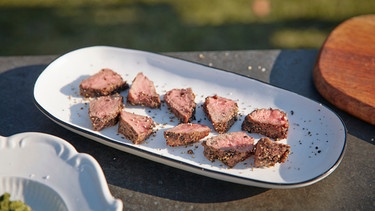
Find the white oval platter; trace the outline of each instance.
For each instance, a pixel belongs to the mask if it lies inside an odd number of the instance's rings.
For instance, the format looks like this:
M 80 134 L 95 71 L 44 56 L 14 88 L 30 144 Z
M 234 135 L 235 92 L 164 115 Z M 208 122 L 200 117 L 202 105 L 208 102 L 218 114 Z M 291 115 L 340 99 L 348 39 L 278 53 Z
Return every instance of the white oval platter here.
M 346 128 L 340 118 L 328 108 L 316 102 L 294 93 L 244 76 L 198 64 L 149 52 L 105 46 L 93 46 L 69 52 L 53 61 L 41 74 L 35 83 L 34 92 L 35 103 L 42 112 L 57 123 L 66 128 L 91 139 L 126 152 L 168 165 L 206 176 L 236 183 L 267 188 L 291 188 L 300 187 L 312 184 L 326 177 L 337 168 L 343 157 L 346 145 Z M 210 162 L 203 155 L 203 148 L 200 142 L 186 147 L 167 147 L 162 131 L 177 125 L 178 121 L 163 103 L 160 109 L 152 109 L 136 106 L 126 105 L 125 110 L 152 117 L 157 124 L 156 133 L 142 144 L 136 146 L 117 133 L 117 126 L 107 128 L 99 132 L 93 131 L 88 115 L 89 100 L 82 98 L 79 94 L 79 85 L 82 80 L 96 73 L 103 68 L 110 68 L 119 73 L 130 84 L 138 72 L 142 72 L 154 82 L 158 93 L 162 96 L 170 89 L 191 87 L 196 95 L 197 106 L 195 123 L 200 123 L 212 127 L 202 110 L 201 106 L 204 101 L 205 97 L 216 94 L 225 97 L 236 100 L 240 111 L 240 118 L 232 127 L 229 132 L 241 130 L 241 124 L 245 115 L 257 108 L 277 108 L 287 112 L 290 125 L 288 138 L 280 141 L 291 145 L 291 154 L 286 162 L 270 168 L 253 168 L 252 157 L 246 160 L 232 168 L 228 168 L 219 161 Z M 258 134 L 249 134 L 257 140 L 262 136 Z M 121 93 L 126 100 L 127 91 Z M 211 131 L 209 137 L 217 134 Z

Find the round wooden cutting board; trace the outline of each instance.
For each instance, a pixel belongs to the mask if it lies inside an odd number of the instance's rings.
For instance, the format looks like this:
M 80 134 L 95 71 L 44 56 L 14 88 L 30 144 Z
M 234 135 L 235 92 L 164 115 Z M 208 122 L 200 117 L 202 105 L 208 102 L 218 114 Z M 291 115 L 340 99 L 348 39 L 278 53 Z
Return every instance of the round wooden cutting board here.
M 331 32 L 322 47 L 315 65 L 313 75 L 315 85 L 320 94 L 331 103 L 341 109 L 371 124 L 375 125 L 375 15 L 366 15 L 352 18 L 342 23 Z

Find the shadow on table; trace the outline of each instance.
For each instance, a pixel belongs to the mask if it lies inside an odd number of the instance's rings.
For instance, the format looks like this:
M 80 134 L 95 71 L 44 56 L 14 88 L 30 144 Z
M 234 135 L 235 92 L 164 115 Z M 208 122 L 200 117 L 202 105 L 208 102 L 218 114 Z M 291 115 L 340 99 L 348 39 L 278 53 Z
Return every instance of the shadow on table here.
M 101 166 L 109 184 L 120 187 L 120 191 L 132 191 L 163 198 L 179 201 L 201 203 L 212 203 L 238 200 L 258 195 L 268 191 L 268 189 L 246 186 L 213 179 L 170 167 L 114 149 L 88 139 L 69 131 L 54 123 L 39 111 L 33 103 L 33 89 L 36 79 L 46 66 L 42 64 L 16 68 L 0 74 L 0 97 L 7 100 L 0 104 L 0 135 L 7 136 L 22 132 L 31 131 L 42 132 L 58 136 L 68 141 L 80 152 L 89 154 L 97 160 Z M 312 83 L 312 76 L 306 73 L 302 68 L 312 68 L 312 64 L 303 61 L 297 51 L 287 50 L 281 52 L 274 64 L 270 78 L 271 84 L 284 88 L 305 96 L 329 106 L 341 116 L 348 128 L 349 133 L 370 142 L 371 134 L 374 138 L 374 127 L 335 108 L 327 103 L 315 90 Z M 124 193 L 117 192 L 114 188 L 111 193 L 116 196 L 124 196 Z M 316 57 L 316 51 L 309 51 L 305 56 Z M 286 67 L 291 73 L 287 75 L 282 75 Z
M 327 101 L 319 94 L 314 85 L 312 75 L 314 66 L 318 52 L 318 50 L 282 50 L 276 59 L 271 72 L 270 79 L 270 83 L 275 86 L 294 92 L 323 104 L 335 112 L 342 120 L 346 126 L 348 133 L 369 143 L 374 144 L 375 132 L 374 126 L 359 119 L 339 109 Z
M 1 99 L 0 108 L 0 134 L 4 136 L 9 136 L 17 133 L 31 131 L 38 131 L 39 127 L 38 122 L 45 118 L 41 114 L 34 104 L 33 95 L 33 90 L 36 79 L 46 66 L 47 65 L 32 65 L 30 66 L 26 66 L 13 69 L 0 74 L 0 95 Z
M 110 159 L 106 158 L 105 165 L 104 171 L 107 176 L 108 183 L 120 187 L 145 194 L 178 201 L 198 203 L 215 203 L 239 200 L 257 195 L 267 191 L 268 189 L 242 185 L 218 180 L 191 173 L 148 160 L 119 151 L 113 153 Z M 116 192 L 112 192 L 116 196 Z
M 252 187 L 225 182 L 194 174 L 157 163 L 105 146 L 69 131 L 55 124 L 39 111 L 33 103 L 33 89 L 36 79 L 47 65 L 42 64 L 15 68 L 0 74 L 0 97 L 7 100 L 0 104 L 0 134 L 6 136 L 25 131 L 38 131 L 58 136 L 70 142 L 78 151 L 90 154 L 99 162 L 106 176 L 108 183 L 125 189 L 159 197 L 181 201 L 204 203 L 232 201 L 255 196 L 267 191 L 267 189 Z M 322 103 L 328 106 L 340 115 L 347 126 L 349 133 L 368 142 L 374 137 L 374 127 L 337 109 L 325 101 L 314 88 L 311 74 L 306 74 L 307 67 L 312 74 L 313 63 L 317 54 L 316 50 L 307 51 L 303 54 L 297 50 L 282 50 L 278 56 L 272 68 L 272 72 L 270 76 L 270 83 L 274 85 L 297 93 Z M 303 57 L 312 57 L 307 60 Z M 286 69 L 289 74 L 284 74 Z

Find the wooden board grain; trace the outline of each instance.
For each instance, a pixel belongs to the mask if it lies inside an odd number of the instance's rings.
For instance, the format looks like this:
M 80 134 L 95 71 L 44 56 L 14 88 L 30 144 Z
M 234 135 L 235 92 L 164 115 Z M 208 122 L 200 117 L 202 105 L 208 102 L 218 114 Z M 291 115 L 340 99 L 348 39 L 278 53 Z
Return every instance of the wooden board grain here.
M 341 109 L 371 124 L 375 125 L 375 15 L 365 15 L 352 18 L 342 23 L 333 30 L 324 43 L 321 49 L 316 62 L 313 73 L 314 83 L 321 95 L 331 103 Z

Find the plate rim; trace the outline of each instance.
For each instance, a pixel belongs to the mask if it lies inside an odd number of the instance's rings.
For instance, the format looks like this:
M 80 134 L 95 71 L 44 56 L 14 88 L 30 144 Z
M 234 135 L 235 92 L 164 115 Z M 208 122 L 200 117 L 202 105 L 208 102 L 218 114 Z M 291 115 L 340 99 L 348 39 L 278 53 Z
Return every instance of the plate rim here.
M 32 145 L 27 143 L 26 148 L 30 145 L 34 147 L 43 146 L 44 143 L 53 148 L 58 145 L 60 147 L 60 151 L 48 157 L 54 157 L 63 163 L 60 165 L 72 166 L 71 159 L 80 159 L 79 164 L 74 164 L 74 169 L 80 166 L 82 162 L 86 165 L 88 164 L 92 168 L 94 173 L 93 175 L 95 182 L 94 184 L 99 188 L 97 190 L 101 199 L 106 204 L 101 204 L 108 209 L 118 211 L 123 209 L 123 202 L 119 199 L 115 198 L 111 193 L 104 173 L 99 163 L 94 157 L 87 153 L 81 153 L 76 150 L 74 146 L 67 141 L 61 138 L 51 134 L 40 132 L 22 132 L 7 136 L 0 136 L 0 141 L 5 143 L 0 146 L 0 150 L 12 150 L 12 148 L 18 149 L 25 148 L 21 142 L 26 139 L 28 142 L 33 141 Z M 61 184 L 47 183 L 43 183 L 42 179 L 46 179 L 45 177 L 41 178 L 34 177 L 29 175 L 29 178 L 23 174 L 31 174 L 23 169 L 20 174 L 0 174 L 0 177 L 5 178 L 21 178 L 45 185 L 53 190 L 62 198 L 62 194 L 66 197 L 70 195 L 60 188 Z M 82 191 L 82 195 L 89 205 L 89 203 L 87 196 Z M 6 145 L 9 140 L 13 142 L 11 146 Z M 69 203 L 65 202 L 67 207 Z M 41 140 L 36 142 L 35 139 Z M 32 138 L 33 140 L 27 140 Z
M 46 68 L 41 72 L 34 85 L 33 99 L 36 106 L 43 114 L 59 125 L 73 132 L 100 143 L 113 148 L 160 163 L 166 165 L 186 171 L 192 172 L 204 176 L 229 182 L 233 182 L 244 185 L 261 187 L 266 188 L 275 188 L 282 189 L 302 187 L 313 184 L 325 178 L 333 172 L 340 164 L 344 156 L 347 146 L 347 128 L 340 116 L 330 108 L 317 101 L 283 88 L 262 81 L 257 79 L 223 69 L 209 66 L 199 63 L 159 53 L 109 46 L 104 46 L 100 45 L 98 46 L 91 46 L 77 49 L 61 55 L 48 64 Z M 35 95 L 35 91 L 36 85 L 40 77 L 47 68 L 57 60 L 62 57 L 78 51 L 85 50 L 96 49 L 94 48 L 109 50 L 123 51 L 123 50 L 146 54 L 154 55 L 168 58 L 198 65 L 246 78 L 263 84 L 267 86 L 276 88 L 309 100 L 319 104 L 332 113 L 340 122 L 343 128 L 343 143 L 341 151 L 335 162 L 325 171 L 313 178 L 299 182 L 286 183 L 268 182 L 255 179 L 240 177 L 236 175 L 229 175 L 225 173 L 199 167 L 188 163 L 182 162 L 166 156 L 161 156 L 152 152 L 146 151 L 140 148 L 137 148 L 132 145 L 125 145 L 94 133 L 92 131 L 88 131 L 63 121 L 59 119 L 50 113 L 41 105 L 38 102 Z M 178 166 L 183 166 L 184 168 L 176 167 Z M 164 159 L 167 163 L 162 162 Z M 217 175 L 221 176 L 218 179 Z M 233 179 L 237 180 L 234 182 Z M 140 154 L 145 156 L 138 155 Z

